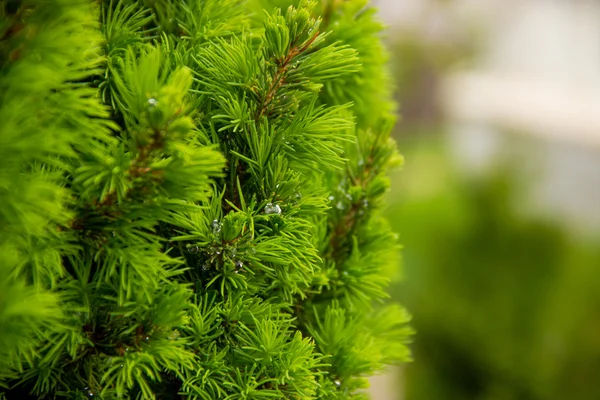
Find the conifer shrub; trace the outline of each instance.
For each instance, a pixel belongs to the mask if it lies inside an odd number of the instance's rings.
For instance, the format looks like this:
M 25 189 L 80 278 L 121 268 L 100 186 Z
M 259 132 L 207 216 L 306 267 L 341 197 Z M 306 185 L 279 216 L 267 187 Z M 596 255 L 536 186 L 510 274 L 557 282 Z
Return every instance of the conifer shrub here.
M 365 398 L 366 377 L 390 364 L 409 360 L 407 314 L 399 305 L 385 303 L 388 272 L 396 267 L 397 239 L 379 212 L 388 183 L 385 171 L 400 160 L 389 134 L 394 120 L 379 24 L 364 0 L 315 2 L 216 0 L 8 0 L 0 3 L 0 394 L 6 399 L 49 398 L 82 399 L 352 399 Z

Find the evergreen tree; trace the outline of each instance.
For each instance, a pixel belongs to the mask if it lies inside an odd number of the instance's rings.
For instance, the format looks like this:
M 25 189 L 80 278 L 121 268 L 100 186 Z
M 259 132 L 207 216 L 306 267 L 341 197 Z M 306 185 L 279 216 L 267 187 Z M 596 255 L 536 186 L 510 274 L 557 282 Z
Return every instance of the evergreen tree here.
M 6 399 L 46 398 L 233 399 L 362 399 L 367 377 L 389 364 L 409 360 L 407 314 L 398 305 L 385 303 L 388 271 L 396 266 L 397 240 L 378 210 L 387 185 L 386 170 L 400 160 L 388 135 L 394 119 L 378 22 L 364 0 L 316 2 L 219 0 L 3 0 L 0 9 L 0 391 Z

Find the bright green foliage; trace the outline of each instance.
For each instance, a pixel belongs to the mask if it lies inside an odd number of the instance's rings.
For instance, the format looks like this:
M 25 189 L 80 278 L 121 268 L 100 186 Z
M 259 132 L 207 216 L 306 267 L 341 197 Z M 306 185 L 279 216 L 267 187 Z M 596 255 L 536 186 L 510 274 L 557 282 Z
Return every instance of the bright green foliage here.
M 388 136 L 393 122 L 378 24 L 363 1 L 287 4 L 232 0 L 146 0 L 142 1 L 14 0 L 0 3 L 0 383 L 7 399 L 54 398 L 329 399 L 364 398 L 365 378 L 389 364 L 408 360 L 406 313 L 396 305 L 383 306 L 388 271 L 396 266 L 397 240 L 378 210 L 387 186 L 386 169 L 400 160 Z

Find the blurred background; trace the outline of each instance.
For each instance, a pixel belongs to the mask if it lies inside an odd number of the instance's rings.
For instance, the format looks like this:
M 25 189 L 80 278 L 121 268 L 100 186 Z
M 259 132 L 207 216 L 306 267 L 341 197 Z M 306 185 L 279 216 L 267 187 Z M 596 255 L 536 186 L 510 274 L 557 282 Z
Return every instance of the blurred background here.
M 600 400 L 600 0 L 381 0 L 373 2 L 389 29 L 387 34 L 402 117 L 394 135 L 407 162 L 401 171 L 394 171 L 388 213 L 403 244 L 402 279 L 393 285 L 393 297 L 410 309 L 417 334 L 413 346 L 415 362 L 372 380 L 374 400 Z

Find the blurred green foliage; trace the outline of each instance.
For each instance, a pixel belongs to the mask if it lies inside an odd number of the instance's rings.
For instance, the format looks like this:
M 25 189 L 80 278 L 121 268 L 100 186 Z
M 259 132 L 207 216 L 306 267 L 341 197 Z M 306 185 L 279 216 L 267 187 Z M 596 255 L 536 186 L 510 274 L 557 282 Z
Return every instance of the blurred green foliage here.
M 597 377 L 600 361 L 600 248 L 597 242 L 574 237 L 556 223 L 527 217 L 517 199 L 522 181 L 513 170 L 498 170 L 480 178 L 465 178 L 450 160 L 441 141 L 431 137 L 416 144 L 401 147 L 407 161 L 405 170 L 398 175 L 396 190 L 391 195 L 394 206 L 389 211 L 404 244 L 403 257 L 404 281 L 396 286 L 396 297 L 404 302 L 414 315 L 413 324 L 417 331 L 414 353 L 415 362 L 405 369 L 405 400 L 531 400 L 600 399 L 600 381 Z

